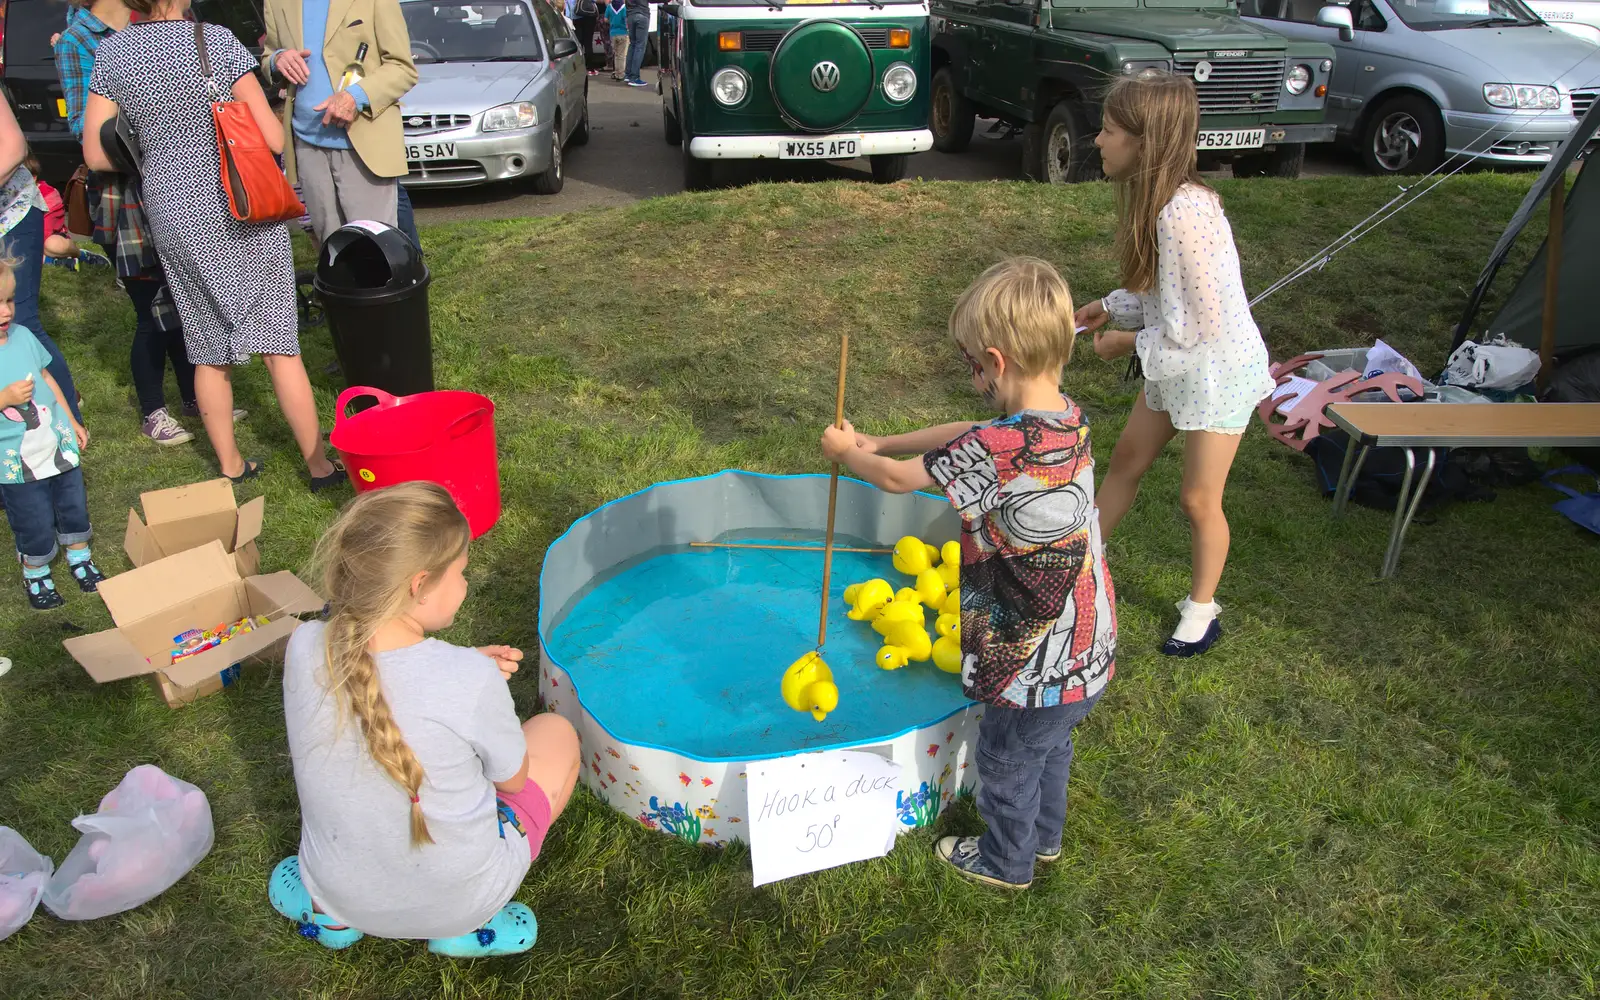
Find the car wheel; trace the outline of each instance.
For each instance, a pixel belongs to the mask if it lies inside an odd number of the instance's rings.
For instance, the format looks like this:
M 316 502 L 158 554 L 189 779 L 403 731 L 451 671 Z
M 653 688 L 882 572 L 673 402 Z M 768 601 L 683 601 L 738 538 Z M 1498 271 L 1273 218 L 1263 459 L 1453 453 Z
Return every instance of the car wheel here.
M 683 140 L 682 130 L 678 119 L 669 109 L 665 100 L 663 100 L 662 111 L 664 137 L 667 144 L 674 146 L 682 145 Z
M 549 167 L 534 178 L 533 187 L 536 193 L 543 195 L 552 195 L 558 193 L 564 185 L 564 169 L 561 133 L 561 123 L 559 118 L 555 121 L 552 136 L 551 158 Z
M 1100 179 L 1104 176 L 1099 153 L 1094 146 L 1081 108 L 1076 100 L 1068 99 L 1056 104 L 1046 119 L 1037 140 L 1037 153 L 1039 160 L 1036 178 L 1049 183 L 1076 183 Z
M 691 144 L 689 135 L 684 134 L 681 138 L 681 150 L 684 188 L 688 191 L 700 191 L 711 187 L 713 179 L 713 167 L 711 161 L 694 158 L 690 150 Z
M 969 147 L 975 125 L 975 110 L 970 100 L 962 94 L 956 84 L 953 72 L 947 65 L 934 73 L 930 97 L 930 128 L 933 134 L 934 148 L 942 152 L 960 153 Z
M 870 156 L 869 160 L 873 181 L 880 184 L 894 183 L 903 179 L 907 174 L 909 154 L 882 154 Z
M 1281 144 L 1272 152 L 1240 156 L 1232 162 L 1232 174 L 1236 178 L 1274 177 L 1288 179 L 1298 178 L 1302 171 L 1306 155 L 1306 144 Z
M 1418 95 L 1405 94 L 1391 98 L 1375 109 L 1366 121 L 1360 141 L 1362 157 L 1370 173 L 1383 175 L 1428 173 L 1442 162 L 1444 154 L 1444 129 L 1441 115 L 1434 103 Z

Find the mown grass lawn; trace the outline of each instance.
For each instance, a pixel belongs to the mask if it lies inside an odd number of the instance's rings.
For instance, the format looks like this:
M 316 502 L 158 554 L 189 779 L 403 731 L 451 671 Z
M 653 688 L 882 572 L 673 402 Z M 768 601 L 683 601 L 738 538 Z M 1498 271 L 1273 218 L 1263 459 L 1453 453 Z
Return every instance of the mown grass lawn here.
M 0 995 L 7 997 L 752 997 L 1588 997 L 1600 992 L 1600 696 L 1600 545 L 1549 510 L 1552 494 L 1530 486 L 1415 527 L 1397 580 L 1375 580 L 1390 519 L 1365 509 L 1334 523 L 1307 461 L 1254 430 L 1246 440 L 1227 496 L 1236 549 L 1221 591 L 1231 633 L 1209 657 L 1178 663 L 1155 655 L 1188 580 L 1188 535 L 1176 505 L 1179 463 L 1163 462 L 1110 546 L 1123 632 L 1116 681 L 1080 735 L 1065 858 L 1019 898 L 967 886 L 934 867 L 928 833 L 904 837 L 889 858 L 753 890 L 745 850 L 699 850 L 642 828 L 580 792 L 518 896 L 539 914 L 542 938 L 531 955 L 466 964 L 431 957 L 418 944 L 370 940 L 336 955 L 298 938 L 265 904 L 266 874 L 299 840 L 276 669 L 256 669 L 226 694 L 171 712 L 140 682 L 95 687 L 59 646 L 64 636 L 110 624 L 100 602 L 71 592 L 64 611 L 31 613 L 10 578 L 0 579 L 0 642 L 17 667 L 0 682 L 0 818 L 60 862 L 77 837 L 69 825 L 134 765 L 152 761 L 208 791 L 217 845 L 195 871 L 155 901 L 120 916 L 74 926 L 41 913 L 0 949 Z M 497 402 L 506 515 L 474 551 L 474 593 L 450 639 L 535 645 L 539 553 L 574 517 L 649 483 L 735 467 L 782 473 L 823 469 L 813 442 L 831 413 L 837 334 L 853 333 L 849 416 L 880 432 L 982 413 L 943 326 L 955 294 L 1004 254 L 1031 253 L 1056 261 L 1083 298 L 1112 288 L 1110 188 L 1005 184 L 758 186 L 531 221 L 462 224 L 427 230 L 439 384 L 487 391 Z M 1530 177 L 1458 177 L 1327 268 L 1276 296 L 1257 312 L 1275 357 L 1384 338 L 1436 372 L 1463 297 Z M 127 365 L 130 310 L 107 278 L 49 274 L 46 321 L 72 362 L 95 438 L 85 463 L 102 567 L 120 572 L 124 513 L 140 491 L 214 475 L 204 442 L 160 452 L 137 437 Z M 1382 181 L 1223 183 L 1251 290 L 1262 288 L 1393 194 Z M 246 452 L 268 458 L 269 472 L 239 495 L 268 494 L 265 568 L 298 567 L 346 494 L 312 498 L 259 364 L 239 378 Z M 1106 459 L 1134 391 L 1085 348 L 1066 375 Z M 302 336 L 327 421 L 336 389 L 325 329 Z M 939 832 L 976 832 L 978 820 L 967 806 L 940 817 Z M 529 670 L 512 685 L 523 711 L 534 710 L 535 680 Z

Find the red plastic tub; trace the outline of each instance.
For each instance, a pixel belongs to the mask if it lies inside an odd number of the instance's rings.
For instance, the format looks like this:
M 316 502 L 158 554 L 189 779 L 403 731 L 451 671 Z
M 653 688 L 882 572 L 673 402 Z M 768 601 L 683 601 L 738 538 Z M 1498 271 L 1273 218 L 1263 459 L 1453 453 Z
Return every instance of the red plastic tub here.
M 359 386 L 347 389 L 338 397 L 331 443 L 339 453 L 358 493 L 408 481 L 431 481 L 446 487 L 467 519 L 474 539 L 484 534 L 497 522 L 502 510 L 492 400 L 480 394 L 463 391 L 436 391 L 396 397 L 378 388 Z M 351 400 L 371 396 L 378 404 L 349 417 L 345 413 Z

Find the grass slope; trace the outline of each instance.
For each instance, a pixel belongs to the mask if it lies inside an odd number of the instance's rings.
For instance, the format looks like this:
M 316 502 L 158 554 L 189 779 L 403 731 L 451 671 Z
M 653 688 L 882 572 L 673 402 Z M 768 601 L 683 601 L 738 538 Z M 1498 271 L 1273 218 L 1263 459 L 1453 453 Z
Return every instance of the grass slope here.
M 299 939 L 265 904 L 266 873 L 298 843 L 298 820 L 275 670 L 255 669 L 231 692 L 174 713 L 137 682 L 95 687 L 59 647 L 66 634 L 109 624 L 97 600 L 71 592 L 65 611 L 33 614 L 12 582 L 0 581 L 0 636 L 17 666 L 0 684 L 0 819 L 60 861 L 77 837 L 68 824 L 138 762 L 155 762 L 209 792 L 217 825 L 216 848 L 192 874 L 150 904 L 104 921 L 66 925 L 43 913 L 0 948 L 0 993 L 8 997 L 869 997 L 1583 997 L 1600 991 L 1600 813 L 1594 665 L 1600 658 L 1595 541 L 1549 511 L 1550 494 L 1532 486 L 1416 526 L 1397 581 L 1374 580 L 1390 520 L 1369 510 L 1332 522 L 1307 462 L 1254 429 L 1245 442 L 1228 497 L 1235 550 L 1222 590 L 1231 634 L 1208 658 L 1178 663 L 1154 655 L 1187 584 L 1188 536 L 1175 502 L 1180 465 L 1169 455 L 1111 545 L 1123 633 L 1116 681 L 1080 735 L 1065 858 L 1019 899 L 965 886 L 935 869 L 927 833 L 905 838 L 887 859 L 752 890 L 745 850 L 699 850 L 645 830 L 580 793 L 519 894 L 541 917 L 541 943 L 528 957 L 463 964 L 434 958 L 412 943 L 370 941 L 336 955 Z M 1114 287 L 1108 186 L 819 184 L 756 187 L 536 220 L 455 225 L 427 231 L 439 384 L 484 390 L 497 400 L 506 516 L 474 550 L 474 592 L 451 639 L 535 646 L 538 554 L 575 516 L 648 483 L 735 467 L 777 472 L 821 470 L 815 435 L 831 413 L 837 333 L 852 331 L 850 417 L 875 432 L 981 414 L 943 324 L 957 292 L 1003 254 L 1033 253 L 1058 263 L 1083 298 Z M 1529 178 L 1457 177 L 1326 269 L 1279 294 L 1257 311 L 1274 356 L 1386 338 L 1429 372 L 1441 366 L 1460 303 Z M 95 436 L 86 464 L 103 568 L 120 572 L 123 513 L 141 491 L 214 474 L 204 443 L 159 452 L 136 437 L 127 366 L 130 309 L 106 278 L 50 273 L 45 290 L 47 324 L 72 361 Z M 1383 181 L 1223 183 L 1251 290 L 1263 287 L 1394 194 Z M 270 496 L 263 565 L 297 568 L 344 496 L 311 497 L 259 364 L 239 376 L 246 453 L 269 458 L 269 473 L 239 493 Z M 1104 462 L 1133 391 L 1083 345 L 1066 384 L 1091 415 Z M 333 359 L 324 329 L 302 337 L 313 373 Z M 965 805 L 940 818 L 940 832 L 975 832 L 978 819 Z M 522 711 L 533 710 L 534 677 L 513 684 Z M 339 386 L 317 375 L 325 415 Z

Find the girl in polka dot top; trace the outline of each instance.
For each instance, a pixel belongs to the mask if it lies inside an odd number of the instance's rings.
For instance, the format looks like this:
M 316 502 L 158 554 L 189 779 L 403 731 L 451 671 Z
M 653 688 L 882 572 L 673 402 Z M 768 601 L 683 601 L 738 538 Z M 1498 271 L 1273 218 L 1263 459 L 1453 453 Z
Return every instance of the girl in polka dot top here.
M 1120 210 L 1117 246 L 1125 288 L 1083 307 L 1076 316 L 1079 329 L 1093 330 L 1096 353 L 1107 360 L 1136 353 L 1146 379 L 1097 494 L 1102 530 L 1109 536 L 1134 501 L 1141 478 L 1173 437 L 1185 431 L 1183 481 L 1180 502 L 1193 532 L 1191 593 L 1178 604 L 1180 623 L 1161 651 L 1169 655 L 1190 656 L 1205 652 L 1221 633 L 1215 596 L 1231 538 L 1221 502 L 1228 473 L 1253 409 L 1273 388 L 1265 345 L 1249 311 L 1232 234 L 1219 198 L 1199 178 L 1195 148 L 1200 114 L 1195 89 L 1187 78 L 1157 73 L 1118 80 L 1105 99 L 1102 130 L 1096 140 L 1107 175 L 1116 183 Z

